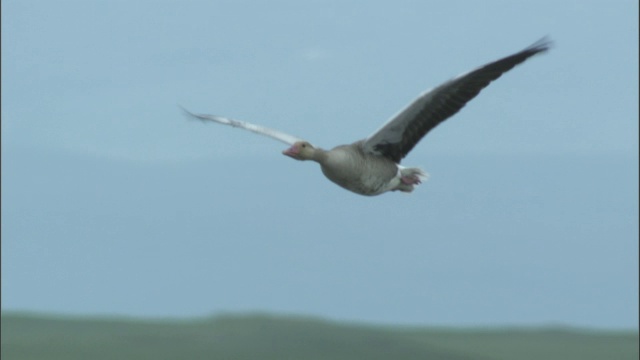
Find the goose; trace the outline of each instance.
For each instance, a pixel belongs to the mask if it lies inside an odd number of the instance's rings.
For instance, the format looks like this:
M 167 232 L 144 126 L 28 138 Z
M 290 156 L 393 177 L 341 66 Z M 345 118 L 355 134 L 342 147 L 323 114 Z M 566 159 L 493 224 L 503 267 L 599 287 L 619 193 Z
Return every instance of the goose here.
M 416 186 L 428 178 L 428 174 L 418 167 L 405 167 L 400 165 L 401 161 L 427 133 L 439 124 L 456 113 L 493 81 L 509 70 L 533 56 L 548 51 L 552 41 L 544 37 L 523 50 L 487 64 L 453 78 L 434 88 L 423 93 L 369 136 L 352 144 L 336 146 L 330 150 L 325 150 L 295 136 L 273 129 L 250 123 L 221 116 L 202 114 L 194 114 L 183 108 L 186 115 L 204 122 L 213 122 L 243 129 L 278 140 L 290 146 L 281 153 L 287 156 L 300 161 L 310 160 L 319 163 L 323 174 L 334 183 L 357 194 L 368 196 L 378 195 L 390 191 L 412 192 Z

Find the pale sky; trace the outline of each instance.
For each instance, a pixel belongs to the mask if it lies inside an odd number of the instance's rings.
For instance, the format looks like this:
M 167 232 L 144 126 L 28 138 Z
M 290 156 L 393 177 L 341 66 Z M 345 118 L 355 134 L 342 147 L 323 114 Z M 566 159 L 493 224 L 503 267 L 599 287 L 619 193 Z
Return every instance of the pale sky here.
M 224 312 L 259 311 L 321 316 L 341 320 L 401 324 L 472 326 L 557 324 L 603 328 L 638 328 L 638 1 L 393 1 L 2 1 L 2 309 L 87 315 L 106 314 L 152 317 L 204 316 Z M 460 112 L 427 135 L 402 164 L 423 167 L 432 177 L 412 194 L 389 193 L 370 199 L 347 192 L 325 179 L 316 164 L 298 162 L 282 156 L 283 144 L 238 129 L 186 120 L 178 105 L 199 113 L 223 115 L 283 130 L 326 148 L 363 139 L 422 92 L 454 76 L 519 50 L 547 35 L 556 43 L 549 53 L 535 57 L 501 77 Z

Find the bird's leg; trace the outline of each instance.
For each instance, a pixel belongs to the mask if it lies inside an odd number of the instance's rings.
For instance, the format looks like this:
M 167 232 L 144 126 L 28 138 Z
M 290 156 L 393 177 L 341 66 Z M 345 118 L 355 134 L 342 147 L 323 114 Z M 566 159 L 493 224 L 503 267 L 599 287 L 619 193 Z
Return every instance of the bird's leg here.
M 401 182 L 406 185 L 416 185 L 421 184 L 421 180 L 420 180 L 419 176 L 412 174 L 410 175 L 405 175 L 400 178 Z

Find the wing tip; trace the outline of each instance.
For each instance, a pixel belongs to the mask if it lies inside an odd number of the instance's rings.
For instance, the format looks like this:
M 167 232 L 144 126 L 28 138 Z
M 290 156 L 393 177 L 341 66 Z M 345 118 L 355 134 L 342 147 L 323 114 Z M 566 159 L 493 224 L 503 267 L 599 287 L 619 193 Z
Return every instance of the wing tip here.
M 525 51 L 530 52 L 534 54 L 546 52 L 552 48 L 555 44 L 553 40 L 552 41 L 549 35 L 545 35 L 525 49 Z
M 199 119 L 199 117 L 195 114 L 191 112 L 181 105 L 179 104 L 177 104 L 178 108 L 180 109 L 184 116 L 188 118 L 189 119 Z
M 181 104 L 176 105 L 180 108 L 183 113 L 183 115 L 189 119 L 203 121 L 201 122 L 214 121 L 221 122 L 221 118 L 217 116 L 192 113 L 192 112 L 188 110 L 184 107 Z

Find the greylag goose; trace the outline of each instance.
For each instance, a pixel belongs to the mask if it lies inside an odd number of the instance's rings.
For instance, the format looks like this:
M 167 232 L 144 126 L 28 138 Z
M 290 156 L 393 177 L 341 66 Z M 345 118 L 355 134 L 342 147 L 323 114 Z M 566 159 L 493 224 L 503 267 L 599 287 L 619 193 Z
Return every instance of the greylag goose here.
M 547 51 L 551 44 L 547 38 L 543 38 L 519 52 L 490 63 L 458 76 L 422 94 L 405 108 L 387 122 L 382 127 L 366 138 L 348 145 L 341 145 L 327 151 L 313 145 L 307 141 L 280 131 L 241 121 L 219 116 L 202 114 L 195 114 L 183 109 L 187 115 L 203 121 L 211 121 L 244 129 L 284 142 L 291 146 L 282 153 L 296 160 L 311 160 L 320 164 L 322 171 L 327 178 L 342 187 L 358 194 L 370 196 L 377 195 L 390 191 L 412 192 L 428 175 L 420 168 L 400 166 L 400 162 L 427 133 L 439 124 L 457 112 L 491 82 L 520 63 L 537 54 Z

